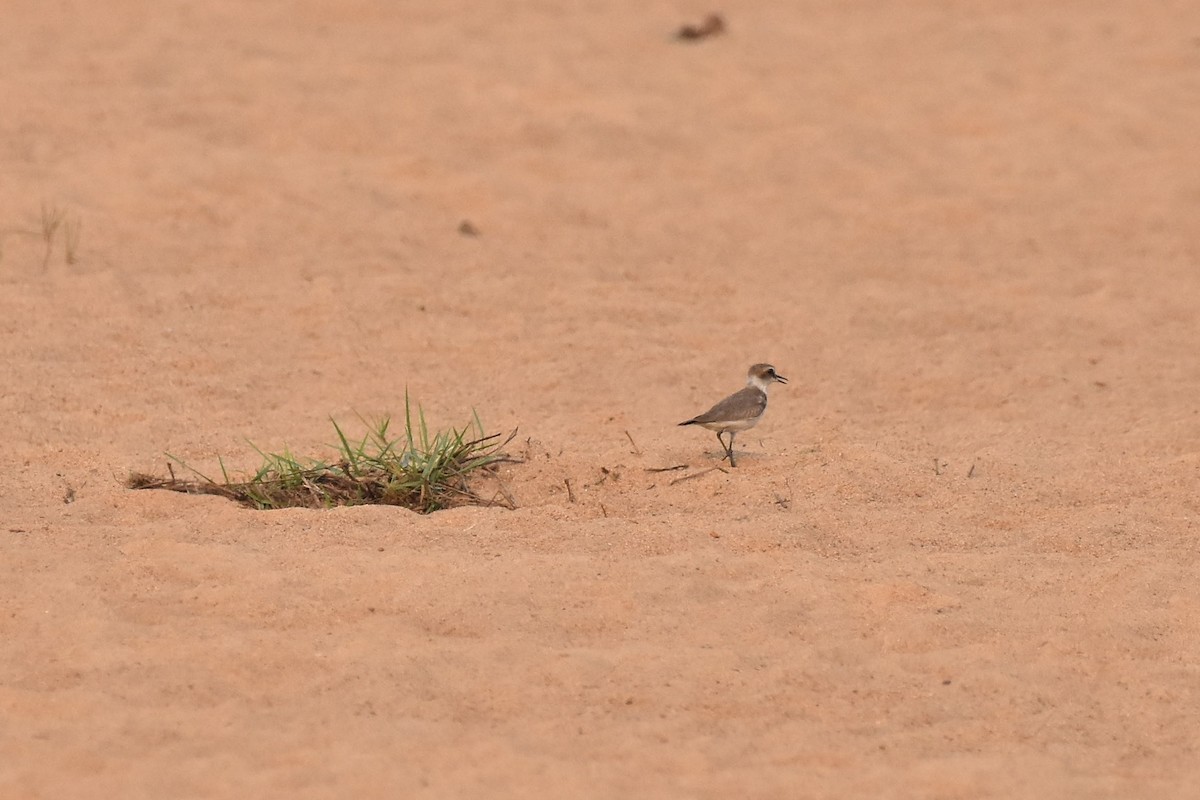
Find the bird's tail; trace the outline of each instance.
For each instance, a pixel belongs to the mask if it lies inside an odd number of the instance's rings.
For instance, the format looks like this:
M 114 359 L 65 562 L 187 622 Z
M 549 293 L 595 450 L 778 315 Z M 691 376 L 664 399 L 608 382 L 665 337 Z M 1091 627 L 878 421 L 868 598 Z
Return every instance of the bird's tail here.
M 680 426 L 685 426 L 690 425 L 697 424 L 695 419 L 691 419 L 677 424 Z

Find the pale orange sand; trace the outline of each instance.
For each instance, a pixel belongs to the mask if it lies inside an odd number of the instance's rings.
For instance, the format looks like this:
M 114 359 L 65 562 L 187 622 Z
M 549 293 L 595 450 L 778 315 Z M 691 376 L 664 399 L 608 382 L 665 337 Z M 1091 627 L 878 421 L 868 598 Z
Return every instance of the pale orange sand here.
M 1200 5 L 1185 2 L 1017 3 L 994 9 L 939 2 L 654 4 L 636 3 L 55 3 L 21 0 L 6 7 L 0 62 L 0 422 L 0 798 L 377 797 L 1000 798 L 1199 797 L 1200 217 Z M 493 431 L 518 427 L 521 465 L 504 471 L 520 509 L 462 509 L 424 518 L 393 508 L 253 513 L 219 499 L 123 490 L 127 470 L 163 471 L 165 450 L 203 468 L 256 466 L 246 442 L 311 452 L 333 439 L 328 419 L 401 412 L 406 387 L 436 425 L 465 423 L 474 407 Z M 674 425 L 737 385 L 751 362 L 769 361 L 788 377 L 760 426 L 738 438 L 738 468 L 672 482 L 718 463 L 717 443 Z M 71 265 L 61 230 L 45 270 L 39 216 L 43 201 L 78 225 Z M 726 35 L 682 44 L 673 32 L 715 10 L 725 17 Z

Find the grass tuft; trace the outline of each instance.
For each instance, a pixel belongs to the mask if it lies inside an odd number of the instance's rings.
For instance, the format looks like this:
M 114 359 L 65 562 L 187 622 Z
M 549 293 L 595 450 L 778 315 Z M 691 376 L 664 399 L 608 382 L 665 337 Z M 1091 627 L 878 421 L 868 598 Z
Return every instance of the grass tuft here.
M 65 262 L 69 265 L 74 265 L 78 259 L 78 252 L 82 230 L 82 222 L 80 218 L 76 217 L 66 217 L 62 223 L 65 239 L 65 247 L 64 254 Z
M 490 500 L 484 500 L 470 486 L 470 479 L 480 473 L 493 473 L 499 464 L 516 461 L 503 451 L 516 435 L 486 434 L 476 413 L 467 427 L 445 431 L 430 431 L 419 406 L 415 420 L 407 393 L 405 400 L 405 431 L 393 437 L 388 416 L 367 425 L 366 433 L 359 439 L 350 438 L 336 421 L 331 419 L 337 436 L 337 456 L 332 462 L 298 457 L 286 449 L 281 453 L 267 453 L 252 445 L 264 461 L 254 474 L 242 480 L 232 480 L 220 459 L 221 481 L 214 480 L 167 453 L 168 457 L 196 477 L 188 479 L 177 478 L 168 463 L 169 479 L 136 472 L 129 475 L 125 485 L 131 489 L 165 489 L 187 493 L 219 495 L 256 509 L 274 509 L 292 507 L 325 508 L 369 504 L 398 505 L 423 513 L 460 505 L 497 503 L 513 509 L 512 499 L 501 487 Z
M 45 246 L 42 264 L 43 272 L 47 269 L 51 255 L 55 236 L 66 217 L 66 211 L 56 206 L 48 206 L 43 202 L 41 209 L 41 236 Z

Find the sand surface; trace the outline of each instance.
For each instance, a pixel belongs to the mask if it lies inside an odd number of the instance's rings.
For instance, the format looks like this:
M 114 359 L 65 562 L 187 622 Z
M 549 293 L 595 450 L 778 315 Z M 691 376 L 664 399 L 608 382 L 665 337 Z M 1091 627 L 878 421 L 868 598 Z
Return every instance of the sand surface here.
M 711 7 L 675 2 L 16 2 L 6 4 L 0 73 L 0 797 L 1198 798 L 1200 790 L 1200 6 L 1192 2 L 750 2 Z M 129 470 L 164 471 L 166 451 L 205 469 L 257 467 L 250 446 L 328 453 L 330 420 L 402 412 L 406 388 L 436 426 L 465 423 L 475 408 L 491 431 L 520 430 L 503 477 L 519 508 L 462 508 L 424 517 L 394 507 L 253 512 L 221 499 L 123 489 Z M 739 437 L 739 468 L 694 475 L 719 462 L 713 434 L 674 426 L 739 386 L 750 363 L 769 360 L 786 376 L 761 426 Z M 671 33 L 719 9 L 727 34 L 686 44 Z M 46 254 L 43 208 L 66 215 Z

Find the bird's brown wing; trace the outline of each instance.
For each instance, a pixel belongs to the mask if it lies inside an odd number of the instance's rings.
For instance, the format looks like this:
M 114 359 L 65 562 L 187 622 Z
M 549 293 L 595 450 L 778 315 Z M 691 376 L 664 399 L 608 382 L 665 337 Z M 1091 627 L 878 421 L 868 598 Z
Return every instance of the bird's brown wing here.
M 756 418 L 764 412 L 767 402 L 767 397 L 765 393 L 756 387 L 748 386 L 719 402 L 706 412 L 689 421 L 697 423 L 704 423 L 732 421 Z

